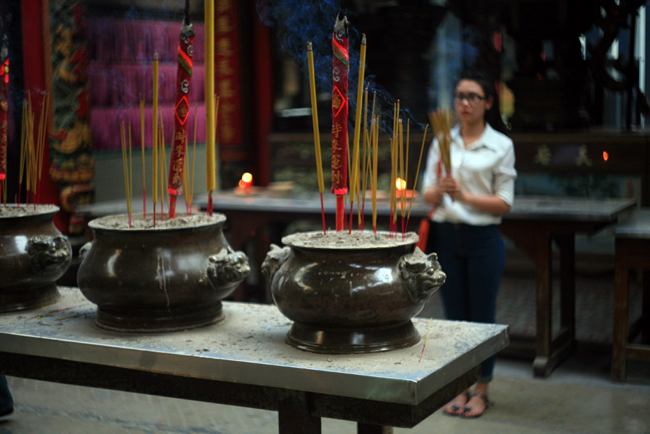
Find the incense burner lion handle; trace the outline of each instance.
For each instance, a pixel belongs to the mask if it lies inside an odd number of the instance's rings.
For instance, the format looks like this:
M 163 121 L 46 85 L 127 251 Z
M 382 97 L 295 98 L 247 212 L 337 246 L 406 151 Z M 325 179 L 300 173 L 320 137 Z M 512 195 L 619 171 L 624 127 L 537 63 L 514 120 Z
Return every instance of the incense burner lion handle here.
M 93 244 L 93 241 L 88 241 L 90 242 L 87 242 L 80 248 L 79 253 L 79 257 L 82 262 L 90 250 Z
M 436 253 L 432 253 L 428 255 L 425 254 L 417 247 L 414 252 L 403 256 L 400 260 L 398 266 L 400 277 L 403 281 L 409 295 L 414 302 L 419 303 L 425 302 L 431 294 L 444 284 L 446 277 L 438 262 Z
M 31 266 L 33 271 L 40 275 L 51 275 L 59 273 L 69 267 L 72 257 L 72 249 L 69 241 L 65 237 L 61 236 L 40 235 L 31 237 L 27 243 L 26 250 L 29 256 Z
M 239 251 L 236 252 L 229 247 L 216 254 L 208 257 L 207 274 L 211 284 L 214 288 L 224 289 L 234 287 L 243 281 L 250 273 L 250 267 L 247 256 L 243 252 Z
M 275 244 L 271 244 L 270 249 L 262 265 L 261 270 L 264 275 L 268 280 L 271 283 L 276 273 L 279 269 L 287 260 L 291 252 L 291 247 L 286 247 L 282 248 Z

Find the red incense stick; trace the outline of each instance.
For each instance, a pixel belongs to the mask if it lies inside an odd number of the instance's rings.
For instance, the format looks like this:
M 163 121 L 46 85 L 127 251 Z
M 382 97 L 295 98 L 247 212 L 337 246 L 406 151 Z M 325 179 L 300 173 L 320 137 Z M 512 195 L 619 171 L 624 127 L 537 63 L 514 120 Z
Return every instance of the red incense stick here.
M 8 54 L 8 48 L 4 42 L 0 47 L 0 199 L 2 194 L 3 183 L 6 179 L 8 132 L 7 113 L 8 115 L 8 101 L 9 63 L 9 59 L 4 59 Z M 4 39 L 6 42 L 6 34 Z
M 349 23 L 345 15 L 341 20 L 337 14 L 332 38 L 333 56 L 333 82 L 332 105 L 333 118 L 332 129 L 332 191 L 336 196 L 336 231 L 344 230 L 345 220 L 345 203 L 344 196 L 348 193 L 347 182 L 347 148 L 348 88 L 349 58 L 348 50 L 349 44 L 347 27 Z
M 182 194 L 183 175 L 187 138 L 187 121 L 189 113 L 189 95 L 193 64 L 192 58 L 194 42 L 194 29 L 189 19 L 189 0 L 186 0 L 185 9 L 185 18 L 181 30 L 178 51 L 178 57 L 176 98 L 174 112 L 174 130 L 168 180 L 169 206 L 169 218 L 175 218 L 176 202 L 177 196 Z

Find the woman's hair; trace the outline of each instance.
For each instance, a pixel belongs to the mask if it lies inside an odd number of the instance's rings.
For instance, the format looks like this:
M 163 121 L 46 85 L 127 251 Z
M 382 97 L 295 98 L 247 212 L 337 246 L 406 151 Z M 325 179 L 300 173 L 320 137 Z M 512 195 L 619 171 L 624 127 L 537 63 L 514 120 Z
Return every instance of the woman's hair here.
M 465 70 L 461 72 L 454 88 L 456 87 L 461 80 L 466 80 L 473 81 L 480 85 L 484 92 L 487 98 L 492 97 L 493 102 L 491 108 L 485 113 L 485 121 L 489 123 L 494 129 L 504 134 L 508 135 L 508 129 L 501 118 L 499 100 L 493 80 L 487 73 L 475 70 Z

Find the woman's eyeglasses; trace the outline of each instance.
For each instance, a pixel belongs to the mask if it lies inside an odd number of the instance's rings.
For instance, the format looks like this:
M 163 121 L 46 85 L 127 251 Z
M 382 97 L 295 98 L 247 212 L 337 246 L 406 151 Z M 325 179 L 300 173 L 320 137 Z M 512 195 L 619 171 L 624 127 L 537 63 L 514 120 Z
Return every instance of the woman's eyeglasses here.
M 461 103 L 465 100 L 471 105 L 475 105 L 479 103 L 479 101 L 487 99 L 484 97 L 478 94 L 474 93 L 467 93 L 469 94 L 461 93 L 457 93 L 454 97 L 454 102 L 457 103 Z

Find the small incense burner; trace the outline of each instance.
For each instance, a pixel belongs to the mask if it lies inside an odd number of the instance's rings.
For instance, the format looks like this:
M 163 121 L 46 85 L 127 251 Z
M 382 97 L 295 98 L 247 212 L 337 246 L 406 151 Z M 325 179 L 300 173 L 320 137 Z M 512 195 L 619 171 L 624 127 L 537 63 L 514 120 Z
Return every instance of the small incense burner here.
M 53 205 L 8 205 L 0 207 L 0 313 L 32 309 L 52 304 L 59 298 L 56 282 L 69 268 L 72 258 L 72 250 L 69 241 L 58 231 L 53 222 L 53 217 L 60 208 Z
M 401 233 L 390 239 L 388 232 L 373 232 L 354 231 L 351 235 L 345 231 L 323 235 L 322 231 L 294 234 L 283 238 L 284 248 L 273 245 L 262 266 L 262 271 L 269 280 L 274 301 L 280 311 L 294 322 L 286 338 L 288 344 L 300 349 L 320 353 L 338 354 L 378 352 L 408 347 L 417 343 L 420 337 L 411 320 L 444 282 L 446 277 L 437 261 L 436 253 L 426 255 L 414 247 L 418 240 L 417 234 L 407 233 L 403 241 Z
M 134 332 L 157 332 L 189 329 L 216 323 L 224 319 L 221 300 L 231 294 L 250 272 L 248 259 L 243 252 L 234 252 L 223 235 L 223 226 L 226 219 L 223 214 L 182 216 L 160 223 L 154 228 L 150 217 L 143 221 L 141 216 L 133 216 L 133 228 L 128 227 L 126 215 L 104 217 L 89 222 L 95 239 L 81 248 L 82 262 L 78 271 L 77 282 L 83 295 L 98 306 L 97 326 L 111 330 Z

